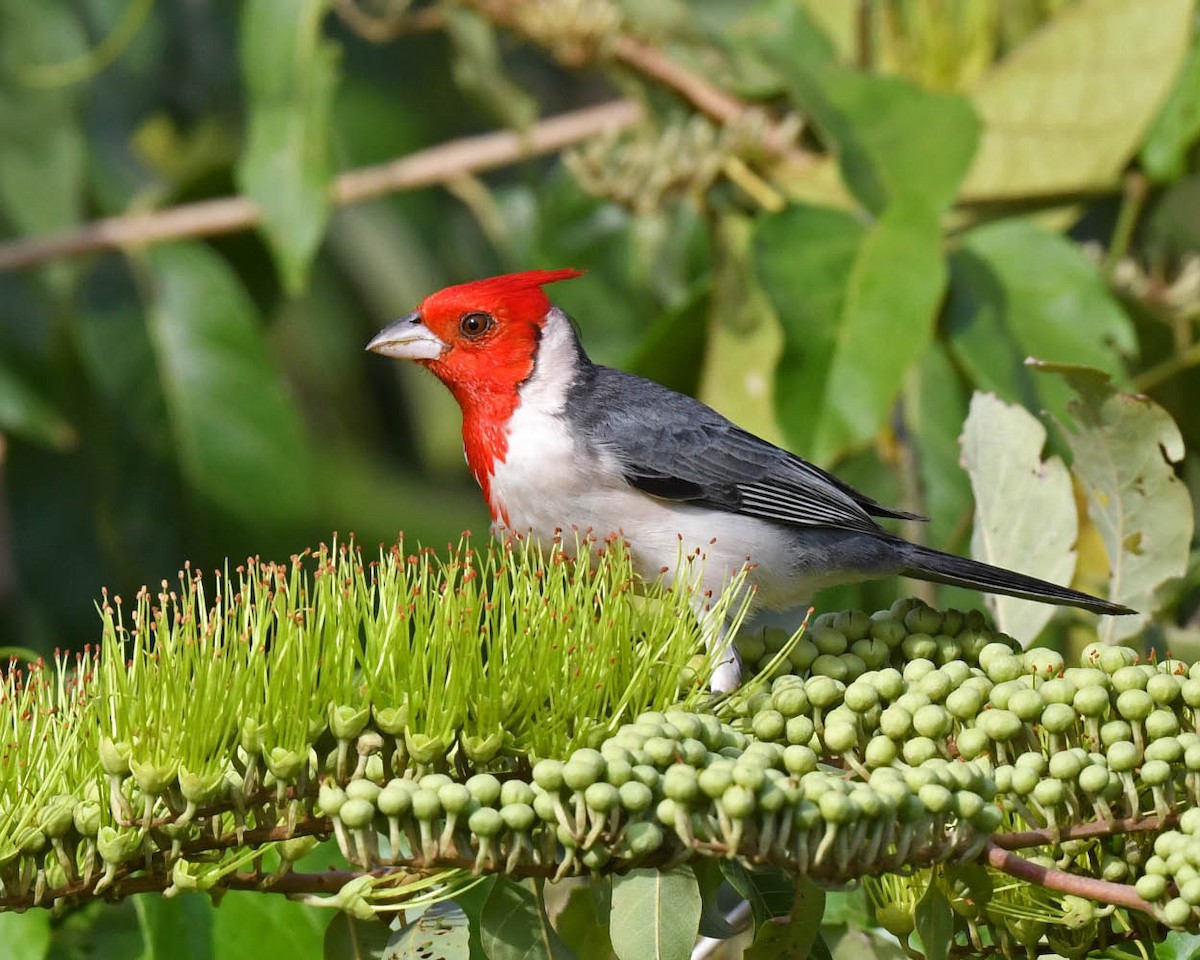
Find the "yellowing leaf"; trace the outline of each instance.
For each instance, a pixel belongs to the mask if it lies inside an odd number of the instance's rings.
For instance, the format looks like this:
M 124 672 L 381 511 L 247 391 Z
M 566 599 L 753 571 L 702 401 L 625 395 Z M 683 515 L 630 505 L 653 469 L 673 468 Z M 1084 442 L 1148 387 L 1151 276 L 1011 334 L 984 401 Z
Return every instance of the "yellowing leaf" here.
M 1115 391 L 1106 373 L 1080 365 L 1039 363 L 1037 369 L 1060 374 L 1078 395 L 1067 407 L 1073 423 L 1062 426 L 1075 458 L 1071 468 L 1087 494 L 1090 518 L 1101 533 L 1108 553 L 1111 575 L 1110 598 L 1140 611 L 1140 615 L 1104 619 L 1101 637 L 1113 643 L 1138 632 L 1158 606 L 1156 591 L 1165 582 L 1185 573 L 1194 521 L 1191 498 L 1172 467 L 1184 457 L 1184 445 L 1180 432 L 1168 413 L 1147 397 Z
M 1069 5 L 976 84 L 971 99 L 984 124 L 983 139 L 960 195 L 973 200 L 1063 193 L 1110 186 L 1133 155 L 1167 95 L 1187 51 L 1193 0 L 1081 0 Z
M 971 554 L 978 559 L 1060 584 L 1069 584 L 1075 568 L 1078 519 L 1068 470 L 1057 456 L 1042 462 L 1041 454 L 1047 435 L 1044 426 L 1021 406 L 1006 404 L 991 394 L 976 392 L 961 436 L 962 462 L 970 476 L 976 502 Z M 1013 597 L 988 595 L 987 601 L 994 613 L 998 628 L 1027 644 L 1036 637 L 1054 613 L 1054 607 Z

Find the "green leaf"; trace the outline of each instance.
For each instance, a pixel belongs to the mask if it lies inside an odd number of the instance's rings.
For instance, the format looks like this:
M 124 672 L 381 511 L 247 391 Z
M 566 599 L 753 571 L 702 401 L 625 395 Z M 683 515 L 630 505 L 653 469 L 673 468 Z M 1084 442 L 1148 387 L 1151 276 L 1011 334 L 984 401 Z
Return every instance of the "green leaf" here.
M 809 37 L 813 28 L 806 14 L 797 7 L 784 29 L 760 34 L 763 56 L 782 73 L 795 104 L 808 115 L 835 152 L 846 184 L 860 203 L 877 215 L 893 203 L 912 204 L 931 216 L 949 207 L 974 155 L 979 135 L 979 123 L 969 103 L 961 96 L 927 91 L 901 78 L 871 74 L 834 65 L 827 57 L 816 58 L 801 56 L 796 38 Z
M 504 125 L 522 130 L 531 126 L 537 120 L 538 108 L 536 100 L 510 77 L 502 60 L 495 26 L 486 18 L 472 10 L 454 6 L 446 8 L 445 27 L 453 49 L 451 68 L 454 80 L 460 89 L 479 103 L 491 116 Z
M 891 207 L 869 228 L 847 213 L 798 205 L 762 221 L 756 237 L 756 259 L 763 285 L 777 311 L 784 330 L 786 344 L 776 373 L 776 410 L 790 444 L 818 463 L 827 463 L 872 439 L 883 425 L 901 387 L 906 370 L 926 350 L 945 280 L 937 220 L 906 205 Z
M 15 435 L 46 446 L 61 449 L 71 446 L 75 442 L 76 436 L 74 429 L 59 412 L 40 392 L 15 370 L 0 360 L 0 432 Z
M 886 939 L 887 935 L 881 935 L 871 930 L 851 926 L 840 939 L 833 950 L 831 960 L 908 960 L 908 955 L 894 939 Z
M 248 0 L 241 15 L 240 54 L 249 105 L 247 144 L 236 171 L 240 189 L 258 204 L 262 212 L 262 228 L 274 254 L 285 288 L 294 295 L 304 286 L 308 266 L 321 241 L 329 215 L 332 168 L 329 139 L 331 110 L 338 77 L 338 47 L 322 39 L 322 19 L 328 7 L 326 0 Z
M 590 887 L 594 881 L 592 877 L 586 884 L 574 887 L 569 895 L 565 906 L 556 918 L 555 927 L 562 939 L 580 960 L 612 960 L 614 953 L 610 942 L 608 926 L 598 923 L 596 907 Z
M 635 869 L 626 874 L 614 877 L 610 931 L 614 953 L 622 960 L 687 960 L 696 939 L 701 913 L 701 898 L 695 875 L 689 866 L 684 865 L 666 872 L 645 868 Z
M 392 960 L 405 954 L 388 952 L 392 939 L 392 931 L 387 924 L 378 920 L 361 920 L 340 911 L 328 922 L 323 939 L 322 954 L 324 960 Z M 413 951 L 410 955 L 415 958 L 418 954 Z M 464 917 L 464 943 L 466 938 Z
M 70 5 L 29 3 L 18 0 L 0 0 L 0 65 L 0 144 L 0 212 L 17 233 L 44 233 L 69 226 L 81 219 L 85 174 L 85 140 L 77 111 L 78 89 L 71 85 L 45 85 L 37 81 L 43 68 L 72 60 L 85 52 L 88 39 Z
M 213 904 L 207 896 L 194 893 L 185 893 L 169 899 L 157 894 L 142 894 L 133 898 L 145 946 L 140 960 L 210 960 L 217 955 L 213 953 Z
M 914 918 L 917 934 L 920 938 L 926 960 L 948 960 L 954 932 L 954 916 L 951 904 L 936 882 L 932 882 L 916 905 Z
M 400 928 L 386 943 L 386 948 L 381 953 L 369 955 L 379 957 L 383 960 L 468 960 L 472 956 L 470 922 L 465 911 L 451 900 L 427 907 L 416 919 Z
M 1058 418 L 1064 414 L 1070 389 L 1051 378 L 1035 378 L 1025 364 L 1026 357 L 1096 366 L 1124 380 L 1122 354 L 1135 352 L 1137 340 L 1130 319 L 1110 293 L 1097 267 L 1071 242 L 1021 219 L 1006 219 L 969 231 L 950 262 L 952 277 L 946 311 L 950 349 L 978 387 L 1033 409 L 1046 408 Z
M 734 890 L 750 903 L 756 930 L 772 918 L 789 916 L 796 895 L 796 885 L 786 874 L 776 868 L 763 868 L 751 871 L 735 860 L 720 860 L 719 864 L 721 871 Z
M 976 500 L 971 548 L 974 558 L 1060 584 L 1070 584 L 1075 569 L 1078 520 L 1069 471 L 1058 456 L 1044 461 L 1040 457 L 1048 435 L 1041 423 L 1022 407 L 1006 404 L 991 394 L 975 393 L 961 437 L 962 462 L 969 475 Z M 1054 607 L 1010 597 L 987 596 L 998 628 L 1026 645 L 1038 635 L 1054 613 Z
M 975 201 L 1067 193 L 1111 186 L 1137 149 L 1172 84 L 1187 51 L 1193 0 L 1081 0 L 1065 7 L 980 80 L 971 92 L 971 99 L 984 124 L 981 144 L 961 193 Z
M 271 363 L 253 305 L 227 265 L 206 247 L 195 245 L 158 246 L 147 254 L 151 270 L 151 300 L 148 313 L 151 338 L 183 472 L 197 491 L 223 509 L 266 525 L 285 525 L 307 517 L 313 503 L 311 456 L 296 409 Z
M 1170 94 L 1155 120 L 1140 151 L 1140 162 L 1145 173 L 1154 181 L 1164 182 L 1182 177 L 1187 171 L 1187 153 L 1200 137 L 1200 38 L 1194 38 L 1191 53 L 1179 75 Z
M 1200 956 L 1200 935 L 1179 931 L 1172 931 L 1155 948 L 1155 954 L 1156 960 L 1197 960 Z
M 233 891 L 224 895 L 220 908 L 214 911 L 213 942 L 213 956 L 225 960 L 261 960 L 265 957 L 292 958 L 318 958 L 321 953 L 328 916 L 327 911 L 292 902 L 277 896 L 265 896 L 259 892 Z
M 31 910 L 23 913 L 0 912 L 0 954 L 9 960 L 43 960 L 48 953 L 51 938 L 50 913 L 44 910 Z
M 540 896 L 535 894 L 528 885 L 519 884 L 505 877 L 499 876 L 483 906 L 480 921 L 482 947 L 489 960 L 570 960 L 575 956 L 552 927 Z
M 744 952 L 745 960 L 802 960 L 820 954 L 820 950 L 814 949 L 819 942 L 819 934 L 825 906 L 825 891 L 808 878 L 802 876 L 797 879 L 794 899 L 788 917 L 775 918 L 757 926 L 752 945 Z
M 718 903 L 718 895 L 725 882 L 725 877 L 720 868 L 718 861 L 712 858 L 697 858 L 691 866 L 696 876 L 701 897 L 702 906 L 699 924 L 699 935 L 715 939 L 727 939 L 736 933 L 737 929 L 728 922 Z
M 904 424 L 915 443 L 917 451 L 916 464 L 923 495 L 923 510 L 931 519 L 926 529 L 927 543 L 942 548 L 948 547 L 960 521 L 973 509 L 969 479 L 960 468 L 959 434 L 967 414 L 967 402 L 963 386 L 943 344 L 935 340 L 916 365 L 910 368 L 904 384 L 903 401 Z
M 1073 453 L 1072 470 L 1087 496 L 1090 521 L 1099 529 L 1110 563 L 1110 598 L 1140 611 L 1140 616 L 1105 618 L 1100 636 L 1111 642 L 1137 633 L 1159 606 L 1155 591 L 1168 580 L 1185 574 L 1194 521 L 1191 498 L 1172 466 L 1183 458 L 1184 446 L 1180 431 L 1168 413 L 1147 396 L 1117 392 L 1105 372 L 1068 364 L 1039 364 L 1038 369 L 1059 374 L 1078 396 L 1069 403 L 1070 420 L 1062 426 Z

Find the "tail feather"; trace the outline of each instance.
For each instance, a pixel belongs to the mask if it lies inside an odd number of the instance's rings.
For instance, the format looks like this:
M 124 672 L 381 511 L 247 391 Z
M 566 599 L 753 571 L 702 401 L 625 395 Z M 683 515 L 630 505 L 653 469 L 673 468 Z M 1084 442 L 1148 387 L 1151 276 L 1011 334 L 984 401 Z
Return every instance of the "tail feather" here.
M 1136 614 L 1136 610 L 1033 577 L 988 564 L 905 542 L 903 548 L 901 574 L 915 578 L 1048 603 L 1078 607 L 1100 614 L 1117 615 Z

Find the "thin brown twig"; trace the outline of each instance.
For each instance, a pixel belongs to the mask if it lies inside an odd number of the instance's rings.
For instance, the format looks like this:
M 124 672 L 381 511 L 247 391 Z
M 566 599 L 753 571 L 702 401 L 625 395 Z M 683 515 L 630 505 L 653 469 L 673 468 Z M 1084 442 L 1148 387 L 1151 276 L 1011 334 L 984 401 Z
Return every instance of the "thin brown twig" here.
M 1114 835 L 1145 832 L 1157 832 L 1175 827 L 1179 818 L 1173 814 L 1165 818 L 1156 816 L 1127 818 L 1078 824 L 1064 827 L 1057 831 L 1046 828 L 1034 830 L 1009 832 L 994 835 L 991 841 L 994 846 L 1007 850 L 1014 850 L 1058 843 L 1068 840 L 1088 839 Z
M 345 25 L 358 36 L 372 43 L 381 44 L 389 42 L 404 34 L 432 31 L 443 27 L 445 20 L 442 10 L 437 7 L 428 7 L 412 10 L 405 4 L 392 11 L 374 14 L 364 9 L 357 0 L 336 0 L 334 10 Z
M 1045 867 L 1027 860 L 990 842 L 986 850 L 986 861 L 992 867 L 1018 879 L 1052 890 L 1147 913 L 1153 913 L 1152 905 L 1138 896 L 1134 887 L 1090 877 L 1085 877 Z
M 333 203 L 338 206 L 351 205 L 391 193 L 435 185 L 467 173 L 479 173 L 556 151 L 599 134 L 632 125 L 642 116 L 642 108 L 636 102 L 622 99 L 566 113 L 541 121 L 524 133 L 505 130 L 455 140 L 384 163 L 339 174 L 332 186 Z M 20 269 L 59 258 L 233 232 L 258 226 L 262 212 L 250 198 L 235 196 L 182 205 L 161 211 L 123 215 L 92 222 L 77 229 L 44 237 L 0 243 L 0 271 Z

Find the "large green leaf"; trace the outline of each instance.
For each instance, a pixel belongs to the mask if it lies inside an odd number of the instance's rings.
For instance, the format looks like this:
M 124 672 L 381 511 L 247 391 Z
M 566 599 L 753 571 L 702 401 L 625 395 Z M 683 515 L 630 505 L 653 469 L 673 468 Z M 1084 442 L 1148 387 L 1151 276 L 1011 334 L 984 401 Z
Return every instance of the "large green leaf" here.
M 975 85 L 970 97 L 984 124 L 981 145 L 961 192 L 970 199 L 991 199 L 1067 193 L 1110 187 L 1136 150 L 1172 84 L 1187 51 L 1193 0 L 1083 0 L 1067 5 Z
M 620 960 L 687 960 L 697 937 L 701 913 L 701 898 L 695 875 L 689 866 L 683 865 L 667 872 L 643 867 L 614 877 L 610 929 L 613 949 Z
M 921 941 L 925 960 L 948 960 L 950 949 L 953 944 L 954 926 L 954 914 L 950 902 L 936 882 L 931 882 L 916 906 L 914 916 L 917 934 Z
M 991 394 L 975 393 L 961 437 L 963 467 L 968 471 L 975 497 L 975 513 L 971 548 L 975 558 L 1060 584 L 1070 584 L 1075 569 L 1078 520 L 1069 471 L 1058 456 L 1044 461 L 1040 458 L 1047 434 L 1041 423 L 1022 407 L 1006 404 Z M 1035 639 L 1055 611 L 1052 606 L 1005 596 L 987 597 L 998 628 L 1026 644 Z
M 294 294 L 304 285 L 308 265 L 322 239 L 329 214 L 332 167 L 330 151 L 330 116 L 338 75 L 338 52 L 336 46 L 323 40 L 322 20 L 328 6 L 327 0 L 248 0 L 241 15 L 240 54 L 249 107 L 247 143 L 237 169 L 239 187 L 258 204 L 262 212 L 262 227 L 274 253 L 285 287 Z
M 1200 137 L 1200 36 L 1193 38 L 1192 50 L 1170 94 L 1154 122 L 1140 151 L 1140 161 L 1143 169 L 1153 180 L 1166 181 L 1177 179 L 1186 173 L 1187 153 Z
M 43 960 L 49 950 L 51 937 L 50 920 L 50 912 L 42 910 L 33 910 L 22 913 L 16 913 L 9 911 L 0 912 L 0 953 L 8 960 Z
M 527 886 L 501 876 L 492 887 L 480 913 L 480 934 L 483 950 L 489 960 L 573 960 L 574 955 L 551 925 L 540 896 Z
M 220 258 L 201 245 L 160 246 L 149 253 L 151 298 L 148 311 L 151 339 L 183 472 L 200 495 L 230 512 L 267 525 L 284 525 L 307 517 L 313 505 L 311 456 L 296 409 L 269 358 L 255 309 L 236 278 Z
M 76 437 L 72 427 L 52 403 L 14 369 L 0 360 L 0 433 L 13 434 L 50 447 L 63 448 L 69 446 Z
M 931 520 L 926 529 L 927 543 L 942 548 L 948 547 L 960 523 L 973 507 L 969 480 L 959 467 L 959 436 L 967 411 L 967 402 L 959 377 L 941 341 L 934 341 L 916 365 L 910 368 L 904 384 L 903 403 L 904 424 L 916 447 L 916 467 L 922 490 L 923 511 Z
M 974 155 L 979 135 L 979 123 L 968 102 L 962 97 L 928 91 L 900 78 L 865 73 L 831 64 L 829 60 L 798 57 L 795 36 L 807 37 L 813 26 L 798 7 L 784 30 L 764 34 L 761 39 L 765 57 L 781 71 L 794 102 L 809 116 L 837 154 L 843 177 L 858 201 L 877 215 L 892 203 L 911 204 L 930 216 L 949 207 Z
M 327 911 L 256 892 L 235 891 L 226 894 L 222 899 L 220 908 L 214 911 L 213 940 L 213 956 L 225 960 L 262 960 L 267 957 L 300 960 L 314 960 L 321 956 L 325 930 L 329 922 Z
M 1098 269 L 1070 242 L 1022 219 L 1007 219 L 977 228 L 965 235 L 960 249 L 951 257 L 951 282 L 946 314 L 950 348 L 978 387 L 1034 409 L 1044 408 L 1061 417 L 1070 392 L 1066 385 L 1049 378 L 1035 378 L 1025 364 L 1026 357 L 1091 365 L 1124 379 L 1121 355 L 1136 350 L 1136 337 L 1130 320 L 1108 289 Z
M 393 939 L 389 925 L 381 919 L 365 920 L 359 919 L 339 910 L 329 921 L 323 938 L 322 953 L 323 960 L 398 960 L 402 958 L 415 958 L 419 955 L 415 949 L 404 952 L 388 952 Z M 423 960 L 436 960 L 431 951 Z M 464 944 L 466 938 L 464 929 Z
M 213 908 L 211 900 L 202 894 L 186 893 L 169 899 L 157 894 L 142 894 L 133 899 L 142 933 L 145 947 L 141 960 L 210 960 L 215 957 L 212 940 Z
M 819 938 L 825 903 L 825 891 L 808 878 L 802 876 L 797 879 L 794 900 L 788 917 L 768 921 L 757 927 L 752 945 L 744 953 L 745 960 L 805 960 L 818 952 L 814 948 Z
M 1147 396 L 1118 392 L 1105 372 L 1078 366 L 1044 364 L 1042 369 L 1059 374 L 1078 396 L 1068 404 L 1069 416 L 1063 428 L 1074 455 L 1072 469 L 1087 495 L 1089 517 L 1102 536 L 1109 556 L 1111 583 L 1110 598 L 1140 611 L 1140 616 L 1106 618 L 1100 635 L 1113 642 L 1139 631 L 1159 604 L 1155 593 L 1162 584 L 1185 573 L 1194 521 L 1191 497 L 1172 466 L 1183 458 L 1184 446 L 1178 428 L 1168 413 Z
M 826 463 L 867 442 L 880 430 L 899 392 L 907 368 L 921 356 L 929 340 L 945 280 L 937 219 L 908 204 L 890 206 L 869 228 L 851 215 L 822 208 L 795 206 L 762 221 L 756 239 L 756 258 L 763 285 L 774 305 L 785 331 L 785 348 L 778 367 L 775 398 L 778 417 L 791 444 L 818 463 Z
M 720 860 L 719 867 L 728 882 L 750 904 L 756 929 L 771 919 L 788 916 L 796 896 L 796 885 L 787 874 L 776 868 L 767 867 L 754 870 L 749 870 L 736 860 Z
M 70 5 L 30 3 L 19 0 L 0 0 L 0 116 L 0 215 L 19 233 L 42 233 L 65 227 L 80 219 L 84 187 L 85 145 L 77 109 L 78 89 L 70 85 L 47 86 L 36 82 L 36 70 L 71 60 L 86 50 L 86 35 Z
M 614 954 L 609 937 L 609 929 L 598 922 L 595 899 L 589 887 L 596 880 L 590 879 L 587 885 L 576 886 L 570 892 L 565 906 L 556 918 L 555 927 L 564 941 L 580 960 L 613 960 Z

